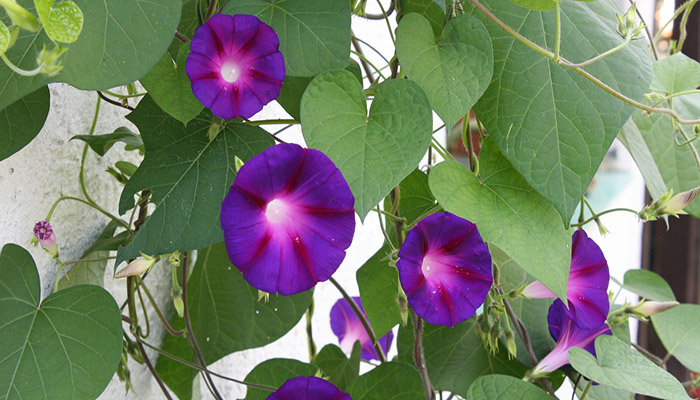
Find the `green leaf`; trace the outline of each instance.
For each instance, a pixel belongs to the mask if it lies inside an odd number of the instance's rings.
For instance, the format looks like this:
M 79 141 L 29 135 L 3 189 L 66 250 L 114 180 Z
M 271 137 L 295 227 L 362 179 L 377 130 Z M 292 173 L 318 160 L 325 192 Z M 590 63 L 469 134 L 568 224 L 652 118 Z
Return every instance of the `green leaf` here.
M 116 143 L 121 142 L 136 148 L 143 148 L 143 142 L 141 136 L 133 132 L 128 127 L 118 127 L 113 133 L 98 135 L 76 135 L 71 138 L 71 140 L 76 139 L 83 141 L 89 145 L 91 149 L 101 156 L 104 156 L 109 149 Z
M 99 261 L 82 262 L 73 265 L 59 281 L 58 290 L 62 290 L 74 286 L 84 284 L 96 285 L 102 287 L 104 284 L 104 273 L 107 263 L 107 259 Z M 118 225 L 114 221 L 110 221 L 90 248 L 84 252 L 80 259 L 83 260 L 89 259 L 96 260 L 108 257 L 111 249 L 103 249 L 115 238 L 114 233 Z M 122 243 L 126 238 L 126 231 L 120 236 Z
M 671 94 L 696 89 L 700 84 L 700 63 L 682 53 L 677 53 L 673 55 L 654 62 L 654 77 L 652 81 L 650 89 L 654 91 L 667 94 Z
M 669 373 L 639 353 L 621 340 L 610 335 L 600 335 L 595 342 L 595 348 L 598 359 L 584 349 L 576 347 L 570 348 L 568 352 L 569 361 L 574 368 L 583 375 L 596 382 L 620 389 L 636 393 L 668 399 L 689 399 L 682 385 Z
M 495 399 L 504 400 L 541 400 L 556 399 L 538 387 L 530 383 L 511 376 L 499 375 L 487 375 L 476 379 L 469 389 L 467 396 L 470 400 L 491 400 Z
M 596 385 L 592 385 L 589 390 L 586 399 L 591 400 L 635 400 L 634 396 L 631 392 L 623 390 L 600 384 Z M 587 385 L 584 381 L 581 381 L 577 387 L 576 394 L 580 398 Z
M 407 176 L 399 185 L 399 192 L 400 198 L 398 210 L 399 216 L 406 219 L 406 226 L 414 224 L 423 217 L 432 209 L 439 207 L 430 189 L 428 177 L 424 172 L 416 169 Z M 389 202 L 389 208 L 385 208 L 386 211 L 391 209 Z
M 191 83 L 185 71 L 185 64 L 189 51 L 189 42 L 181 46 L 177 55 L 177 61 L 173 60 L 167 51 L 160 60 L 140 81 L 154 101 L 167 113 L 185 125 L 202 111 L 204 106 L 194 95 L 191 88 Z
M 0 22 L 0 55 L 4 54 L 8 47 L 10 47 L 11 38 L 11 34 L 10 31 L 5 24 L 1 21 Z
M 181 0 L 156 0 L 112 1 L 76 0 L 75 4 L 82 10 L 85 23 L 79 38 L 62 58 L 64 68 L 57 76 L 50 78 L 42 75 L 29 78 L 16 76 L 4 63 L 0 63 L 0 110 L 49 82 L 64 82 L 83 90 L 94 90 L 107 89 L 132 82 L 142 77 L 157 63 L 171 42 L 180 17 Z M 6 53 L 9 59 L 23 69 L 31 70 L 36 68 L 36 56 L 44 45 L 54 46 L 41 29 L 37 32 L 22 31 L 15 45 Z M 31 0 L 19 0 L 20 4 L 32 11 Z
M 649 149 L 667 187 L 677 194 L 700 186 L 700 171 L 692 149 L 697 149 L 697 143 L 693 142 L 682 145 L 678 145 L 686 142 L 681 133 L 677 132 L 668 115 L 659 114 L 645 115 L 642 111 L 633 113 L 633 119 Z M 683 118 L 697 118 L 700 114 L 700 94 L 691 94 L 673 99 L 673 109 Z M 700 217 L 700 202 L 695 201 L 684 209 L 695 217 Z M 693 138 L 695 134 L 692 126 L 680 126 L 688 138 Z
M 651 271 L 639 269 L 634 269 L 626 271 L 624 275 L 623 287 L 649 300 L 660 301 L 674 301 L 676 300 L 672 290 L 667 282 L 659 275 Z
M 181 33 L 188 38 L 192 38 L 196 30 L 199 26 L 197 7 L 200 6 L 200 11 L 202 14 L 206 13 L 206 4 L 202 4 L 200 0 L 182 0 L 181 17 L 177 29 L 177 31 Z M 182 43 L 179 39 L 173 39 L 167 51 L 172 55 L 177 54 L 178 50 L 181 47 Z
M 238 123 L 228 123 L 212 143 L 206 137 L 212 118 L 208 109 L 186 126 L 163 112 L 147 95 L 127 118 L 139 128 L 146 148 L 146 155 L 139 168 L 126 185 L 120 197 L 120 213 L 124 213 L 134 206 L 134 196 L 139 190 L 148 189 L 152 191 L 151 200 L 157 207 L 128 245 L 119 249 L 116 265 L 129 258 L 137 257 L 142 252 L 152 255 L 171 253 L 175 250 L 185 251 L 207 246 L 222 240 L 223 235 L 219 225 L 220 206 L 235 177 L 235 156 L 246 161 L 275 142 L 260 128 Z
M 381 364 L 369 372 L 362 375 L 353 381 L 348 390 L 348 392 L 353 400 L 420 400 L 425 399 L 425 392 L 420 375 L 414 366 L 409 364 L 397 362 L 387 362 Z
M 554 9 L 556 4 L 557 0 L 510 0 L 514 3 L 521 6 L 532 10 L 541 11 L 545 11 Z
M 554 207 L 531 188 L 504 157 L 498 151 L 493 140 L 485 140 L 480 156 L 481 180 L 463 166 L 455 162 L 444 162 L 434 167 L 429 178 L 429 182 L 431 190 L 445 210 L 476 223 L 483 240 L 494 243 L 512 257 L 525 271 L 544 284 L 565 302 L 571 254 L 571 235 L 564 227 Z
M 46 16 L 42 15 L 44 13 L 38 13 L 43 24 L 44 29 L 49 38 L 56 42 L 65 43 L 74 43 L 79 37 L 83 28 L 84 18 L 83 14 L 79 6 L 74 1 L 65 1 L 57 5 L 51 6 Z
M 697 343 L 700 343 L 700 306 L 691 304 L 681 304 L 681 305 L 651 316 L 655 331 L 669 353 L 673 354 L 685 367 L 693 371 L 700 371 L 700 348 Z
M 307 88 L 302 99 L 301 110 L 302 131 L 307 144 L 311 147 L 322 151 L 332 159 L 346 178 L 355 198 L 355 210 L 363 220 L 368 212 L 413 170 L 423 157 L 428 147 L 432 133 L 432 113 L 427 96 L 417 84 L 408 80 L 392 80 L 382 84 L 374 97 L 368 117 L 365 97 L 361 85 L 349 71 L 334 70 L 318 75 Z
M 256 366 L 245 378 L 246 382 L 254 383 L 271 387 L 278 388 L 288 380 L 300 376 L 314 376 L 319 369 L 315 366 L 291 359 L 282 359 L 278 358 L 264 361 Z M 246 394 L 245 400 L 265 400 L 270 395 L 269 391 L 249 387 Z
M 399 290 L 399 281 L 397 268 L 391 265 L 389 258 L 389 249 L 385 246 L 372 256 L 356 273 L 356 278 L 359 289 L 363 307 L 378 339 L 383 336 L 401 321 L 398 302 Z
M 643 177 L 647 188 L 653 200 L 656 200 L 664 194 L 667 189 L 657 165 L 650 150 L 644 140 L 639 129 L 631 117 L 620 131 L 617 137 L 630 153 L 633 158 Z
M 0 393 L 6 399 L 72 399 L 97 398 L 109 383 L 117 367 L 122 349 L 122 332 L 120 311 L 112 296 L 102 288 L 91 285 L 81 285 L 57 292 L 40 301 L 40 281 L 34 260 L 26 250 L 14 244 L 5 244 L 0 255 L 0 322 L 0 372 Z
M 229 261 L 224 242 L 199 250 L 196 263 L 188 284 L 188 305 L 191 312 L 191 321 L 194 333 L 206 362 L 210 364 L 229 354 L 239 351 L 262 346 L 278 339 L 294 327 L 311 303 L 313 290 L 290 296 L 271 294 L 268 302 L 258 301 L 258 290 L 247 284 L 238 270 Z M 168 386 L 182 399 L 190 399 L 192 380 L 198 371 L 165 357 L 160 357 L 156 369 Z M 185 337 L 166 336 L 163 346 L 163 350 L 191 361 L 194 360 Z M 183 329 L 184 321 L 176 316 L 173 320 L 174 329 Z
M 445 15 L 445 6 L 444 1 L 439 2 L 434 0 L 400 0 L 402 14 L 407 15 L 411 13 L 417 13 L 422 15 L 430 22 L 433 32 L 436 37 L 441 34 L 443 27 L 443 22 Z
M 427 370 L 433 387 L 437 390 L 446 390 L 464 397 L 467 393 L 469 387 L 478 377 L 488 374 L 505 374 L 520 378 L 525 375 L 526 367 L 515 360 L 509 360 L 507 353 L 504 349 L 494 355 L 490 354 L 483 346 L 481 339 L 474 326 L 474 317 L 453 327 L 435 326 L 426 323 L 424 327 L 423 342 Z M 398 348 L 399 360 L 405 362 L 413 362 L 414 336 L 411 321 L 405 326 L 400 326 L 398 340 Z
M 447 126 L 451 127 L 468 112 L 488 87 L 493 73 L 493 53 L 490 36 L 484 25 L 475 18 L 468 15 L 461 15 L 449 21 L 437 39 L 428 20 L 419 14 L 414 13 L 403 16 L 396 32 L 396 52 L 402 67 L 405 71 L 408 78 L 417 82 L 426 92 L 433 108 Z
M 532 187 L 556 207 L 567 227 L 576 208 L 613 140 L 632 112 L 634 108 L 612 96 L 572 69 L 554 64 L 547 58 L 526 46 L 485 17 L 481 11 L 472 8 L 472 14 L 483 21 L 491 36 L 494 47 L 494 76 L 490 86 L 475 106 L 475 112 L 503 154 L 523 176 Z M 614 2 L 602 1 L 589 2 L 563 1 L 561 5 L 561 55 L 572 62 L 583 62 L 620 44 L 623 40 L 618 33 L 616 14 L 619 10 Z M 647 44 L 642 41 L 634 41 L 622 49 L 584 68 L 607 85 L 633 99 L 640 100 L 648 89 L 651 78 L 651 62 Z M 482 3 L 504 22 L 540 46 L 553 49 L 555 32 L 555 13 L 533 11 L 516 5 L 509 0 L 486 0 Z
M 342 69 L 349 63 L 351 30 L 350 32 L 351 14 L 349 0 L 326 0 L 322 1 L 294 0 L 279 1 L 259 0 L 238 0 L 227 2 L 221 12 L 228 14 L 245 14 L 254 15 L 274 29 L 279 38 L 281 51 L 284 57 L 287 75 L 309 77 L 330 69 Z
M 549 309 L 554 299 L 521 299 L 516 298 L 508 300 L 516 316 L 522 321 L 529 333 L 533 350 L 538 359 L 542 359 L 554 348 L 555 342 L 550 335 L 547 320 Z M 514 290 L 534 280 L 506 253 L 496 245 L 490 244 L 490 250 L 494 266 L 498 267 L 500 272 L 500 280 L 504 292 Z M 523 365 L 531 365 L 527 349 L 519 336 L 515 334 L 515 339 L 517 347 L 517 358 Z
M 330 377 L 327 379 L 342 391 L 345 391 L 349 384 L 359 375 L 361 354 L 361 346 L 358 340 L 353 346 L 351 357 L 347 358 L 342 350 L 337 346 L 333 344 L 329 344 L 323 347 L 314 360 L 314 364 L 318 366 L 323 371 L 324 375 Z
M 287 112 L 291 116 L 298 121 L 300 121 L 300 111 L 302 95 L 313 78 L 311 77 L 298 77 L 287 75 L 281 88 L 280 95 L 276 100 Z M 352 59 L 349 64 L 345 69 L 353 74 L 362 85 L 362 72 L 358 63 L 353 60 Z
M 43 127 L 45 121 L 49 111 L 50 97 L 48 87 L 43 87 L 29 94 L 13 103 L 8 107 L 0 111 L 0 140 L 3 144 L 0 148 L 0 161 L 7 158 L 21 149 L 34 139 Z
M 138 167 L 135 165 L 129 162 L 125 161 L 118 161 L 114 164 L 119 170 L 121 172 L 125 175 L 129 177 L 131 177 L 136 171 Z

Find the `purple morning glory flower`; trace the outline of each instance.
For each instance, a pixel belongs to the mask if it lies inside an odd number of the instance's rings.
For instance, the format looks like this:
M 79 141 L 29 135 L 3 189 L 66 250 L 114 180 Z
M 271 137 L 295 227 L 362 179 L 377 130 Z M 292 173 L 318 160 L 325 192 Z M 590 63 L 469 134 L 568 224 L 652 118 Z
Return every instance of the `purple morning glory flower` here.
M 400 258 L 397 264 L 401 284 L 411 305 L 417 314 L 431 324 L 447 326 L 453 326 L 470 318 L 484 301 L 493 281 L 491 256 L 474 223 L 447 212 L 434 214 L 423 219 L 408 233 L 399 253 Z
M 578 325 L 583 328 L 592 328 L 598 326 L 606 320 L 610 308 L 607 290 L 610 277 L 607 262 L 601 250 L 595 242 L 587 236 L 584 230 L 580 229 L 573 234 L 572 257 L 567 292 L 567 300 L 570 310 L 570 318 L 575 320 Z M 533 298 L 552 298 L 557 297 L 538 280 L 528 285 L 521 294 Z
M 330 312 L 330 322 L 332 330 L 339 340 L 339 347 L 345 352 L 349 354 L 352 350 L 355 341 L 359 340 L 362 348 L 361 359 L 366 361 L 375 360 L 380 360 L 369 337 L 360 320 L 352 309 L 348 301 L 341 297 L 334 305 Z M 392 342 L 394 332 L 390 331 L 379 339 L 379 343 L 385 354 L 387 353 Z M 365 314 L 360 297 L 353 297 L 353 299 L 363 313 Z
M 249 118 L 261 110 L 263 106 L 278 97 L 285 75 L 284 59 L 279 50 L 279 40 L 274 30 L 254 16 L 217 14 L 213 16 L 203 25 L 198 28 L 190 43 L 190 53 L 186 61 L 185 70 L 192 84 L 192 89 L 196 98 L 216 115 L 225 119 L 240 117 Z
M 311 376 L 313 377 L 298 377 L 287 380 L 279 389 L 268 396 L 266 400 L 352 400 L 349 394 L 342 392 L 335 386 L 331 383 L 323 379 Z
M 610 328 L 606 325 L 604 321 L 589 329 L 582 328 L 572 316 L 562 301 L 558 299 L 550 306 L 548 317 L 549 328 L 551 336 L 556 340 L 556 344 L 553 350 L 538 363 L 532 375 L 537 376 L 543 373 L 551 372 L 565 365 L 569 364 L 568 355 L 568 349 L 572 347 L 581 347 L 595 356 L 594 340 L 601 334 L 612 334 Z
M 341 172 L 325 154 L 316 150 L 303 148 L 295 144 L 280 144 L 269 148 L 243 165 L 222 205 L 220 219 L 226 246 L 231 262 L 240 270 L 248 283 L 262 291 L 289 295 L 308 290 L 318 282 L 327 280 L 337 269 L 345 256 L 345 251 L 351 243 L 355 229 L 354 198 Z

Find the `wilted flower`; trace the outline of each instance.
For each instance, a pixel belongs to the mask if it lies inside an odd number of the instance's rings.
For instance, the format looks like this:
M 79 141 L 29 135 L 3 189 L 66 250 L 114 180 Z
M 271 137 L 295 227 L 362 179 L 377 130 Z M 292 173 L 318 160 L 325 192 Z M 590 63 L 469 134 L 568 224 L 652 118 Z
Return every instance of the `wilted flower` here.
M 361 358 L 366 361 L 375 360 L 379 360 L 373 344 L 368 334 L 357 315 L 354 312 L 348 301 L 341 297 L 334 305 L 330 312 L 330 321 L 331 327 L 334 333 L 338 338 L 340 348 L 347 353 L 350 353 L 355 342 L 359 340 L 362 348 L 362 353 Z M 386 335 L 379 339 L 379 343 L 385 354 L 387 353 L 392 342 L 393 338 L 393 332 L 389 331 Z M 353 297 L 353 299 L 363 313 L 365 312 L 362 305 L 360 297 Z
M 554 349 L 539 362 L 535 368 L 532 375 L 536 377 L 555 370 L 565 365 L 569 364 L 568 355 L 569 348 L 574 347 L 582 348 L 594 355 L 596 355 L 594 344 L 595 339 L 602 334 L 611 334 L 610 328 L 603 322 L 586 330 L 579 325 L 575 319 L 572 319 L 570 314 L 561 300 L 557 299 L 549 308 L 548 319 L 550 333 L 556 342 Z
M 610 306 L 607 291 L 610 277 L 607 262 L 602 252 L 596 243 L 586 235 L 585 231 L 579 229 L 573 234 L 572 256 L 567 289 L 567 301 L 569 306 L 570 318 L 575 320 L 582 328 L 593 328 L 606 320 Z M 527 297 L 534 298 L 555 298 L 554 294 L 539 281 L 535 281 L 526 287 L 521 293 Z
M 114 276 L 114 278 L 121 278 L 138 275 L 147 271 L 158 261 L 159 257 L 152 257 L 145 254 L 141 252 L 141 257 L 138 258 L 129 263 L 126 267 L 117 272 Z
M 35 237 L 39 243 L 50 255 L 55 256 L 57 255 L 57 248 L 56 237 L 54 232 L 49 222 L 47 221 L 39 221 L 34 225 L 33 232 Z
M 341 172 L 326 155 L 316 150 L 303 148 L 295 144 L 280 144 L 267 149 L 254 157 L 242 166 L 222 205 L 220 218 L 227 250 L 231 261 L 243 274 L 248 283 L 262 291 L 290 295 L 310 289 L 318 282 L 327 280 L 339 267 L 352 240 L 355 226 L 354 209 L 354 198 Z
M 217 116 L 226 119 L 239 117 L 249 118 L 261 110 L 263 106 L 278 97 L 285 75 L 284 59 L 279 50 L 279 40 L 274 30 L 253 15 L 233 15 L 218 14 L 213 16 L 203 25 L 198 28 L 190 43 L 190 53 L 186 61 L 185 70 L 191 82 L 194 95 Z
M 470 318 L 484 301 L 493 281 L 491 256 L 474 223 L 447 212 L 434 214 L 423 219 L 408 233 L 399 253 L 398 269 L 401 283 L 410 304 L 418 315 L 431 324 L 453 326 Z
M 265 400 L 352 400 L 351 396 L 341 391 L 334 385 L 323 379 L 315 377 L 297 377 L 288 380 L 276 391 L 269 395 Z

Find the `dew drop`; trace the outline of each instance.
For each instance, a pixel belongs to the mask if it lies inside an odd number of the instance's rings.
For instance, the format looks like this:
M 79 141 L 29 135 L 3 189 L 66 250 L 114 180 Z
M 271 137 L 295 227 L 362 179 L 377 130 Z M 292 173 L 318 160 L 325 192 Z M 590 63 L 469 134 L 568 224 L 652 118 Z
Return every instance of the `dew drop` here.
M 278 308 L 275 307 L 274 310 L 276 313 L 278 310 Z
M 210 340 L 210 338 L 208 337 L 206 337 L 206 341 L 209 342 Z
M 256 309 L 255 314 L 259 314 L 259 310 L 257 310 Z

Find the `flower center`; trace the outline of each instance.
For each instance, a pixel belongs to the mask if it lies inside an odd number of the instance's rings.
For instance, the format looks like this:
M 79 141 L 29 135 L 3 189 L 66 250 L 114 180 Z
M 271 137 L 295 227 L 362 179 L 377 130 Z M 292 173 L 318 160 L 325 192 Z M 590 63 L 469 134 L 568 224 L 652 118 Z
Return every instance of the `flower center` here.
M 279 224 L 289 218 L 289 207 L 286 203 L 279 199 L 274 199 L 267 204 L 265 212 L 268 221 L 275 224 Z
M 438 261 L 435 257 L 430 255 L 426 255 L 423 260 L 421 267 L 422 272 L 426 279 L 428 279 L 435 275 L 437 271 L 439 266 Z
M 238 66 L 234 63 L 229 60 L 222 65 L 221 70 L 221 75 L 223 79 L 227 82 L 232 83 L 237 81 L 240 76 L 240 70 Z

